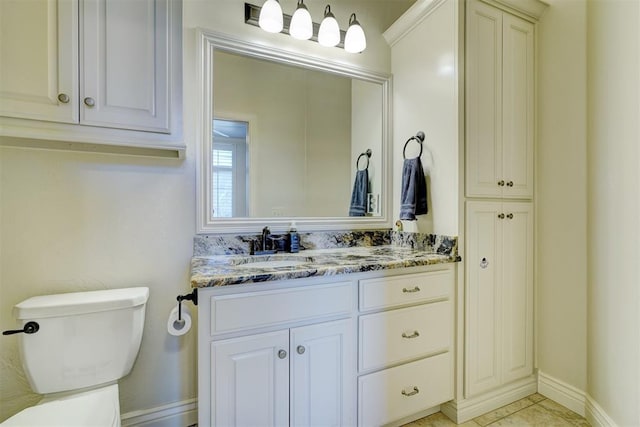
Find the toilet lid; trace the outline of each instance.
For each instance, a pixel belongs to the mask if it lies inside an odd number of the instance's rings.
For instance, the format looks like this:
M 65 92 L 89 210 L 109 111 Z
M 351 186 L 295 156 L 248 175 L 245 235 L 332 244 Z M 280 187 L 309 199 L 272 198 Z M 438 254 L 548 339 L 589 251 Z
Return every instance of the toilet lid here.
M 85 393 L 48 401 L 25 409 L 2 423 L 2 427 L 8 426 L 51 427 L 120 427 L 119 412 L 119 405 L 117 401 L 103 393 Z

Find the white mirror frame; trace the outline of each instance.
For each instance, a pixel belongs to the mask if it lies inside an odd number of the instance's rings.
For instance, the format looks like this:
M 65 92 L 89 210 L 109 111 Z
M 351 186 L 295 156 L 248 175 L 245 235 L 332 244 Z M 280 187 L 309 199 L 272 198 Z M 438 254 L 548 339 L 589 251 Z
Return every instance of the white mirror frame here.
M 197 140 L 197 171 L 196 194 L 197 234 L 230 233 L 258 233 L 267 224 L 275 232 L 286 231 L 291 222 L 295 220 L 299 231 L 346 230 L 391 228 L 392 193 L 391 176 L 392 155 L 391 138 L 391 75 L 371 72 L 330 61 L 248 42 L 210 31 L 198 29 L 198 37 L 200 96 L 201 113 L 198 127 L 200 131 Z M 382 88 L 382 143 L 383 151 L 381 180 L 382 178 L 382 189 L 381 215 L 374 217 L 300 217 L 216 218 L 212 217 L 211 183 L 209 178 L 211 174 L 211 145 L 213 106 L 211 96 L 213 84 L 213 55 L 215 50 L 219 50 L 319 71 L 323 71 L 380 84 Z

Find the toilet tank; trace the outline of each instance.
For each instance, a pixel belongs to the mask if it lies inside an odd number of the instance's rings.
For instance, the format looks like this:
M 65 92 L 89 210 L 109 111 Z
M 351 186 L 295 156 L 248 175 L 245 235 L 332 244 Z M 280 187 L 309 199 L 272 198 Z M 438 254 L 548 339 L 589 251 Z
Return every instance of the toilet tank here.
M 146 304 L 150 290 L 146 287 L 80 292 L 32 297 L 16 305 L 13 312 L 21 325 L 33 320 L 39 324 L 39 330 L 32 334 L 21 334 L 20 345 L 23 367 L 32 388 L 36 393 L 45 394 L 91 387 L 115 381 L 127 375 L 131 370 L 138 353 L 143 333 Z

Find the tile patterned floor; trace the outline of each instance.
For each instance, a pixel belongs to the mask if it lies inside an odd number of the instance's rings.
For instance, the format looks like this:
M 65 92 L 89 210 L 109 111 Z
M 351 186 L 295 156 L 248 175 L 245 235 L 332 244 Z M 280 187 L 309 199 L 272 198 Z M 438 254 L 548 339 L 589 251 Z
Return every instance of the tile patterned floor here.
M 588 423 L 584 418 L 559 404 L 539 394 L 535 393 L 525 398 L 459 425 L 463 427 L 490 427 L 512 426 L 589 427 Z M 407 424 L 402 427 L 452 427 L 457 425 L 440 412 Z

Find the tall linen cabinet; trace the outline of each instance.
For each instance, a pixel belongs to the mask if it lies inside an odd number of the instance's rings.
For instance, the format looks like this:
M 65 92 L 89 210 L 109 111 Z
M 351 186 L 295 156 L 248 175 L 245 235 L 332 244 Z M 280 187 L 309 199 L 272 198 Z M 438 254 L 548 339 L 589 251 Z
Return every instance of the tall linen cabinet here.
M 458 317 L 463 325 L 459 330 L 463 336 L 458 342 L 464 346 L 458 367 L 463 370 L 457 400 L 444 406 L 443 411 L 458 422 L 462 422 L 531 394 L 538 389 L 534 371 L 534 293 L 533 284 L 534 222 L 534 177 L 535 43 L 536 15 L 531 10 L 543 10 L 544 6 L 536 2 L 521 2 L 519 6 L 533 7 L 524 11 L 489 1 L 469 0 L 465 3 L 464 92 L 465 96 L 464 165 L 464 280 L 463 315 Z

